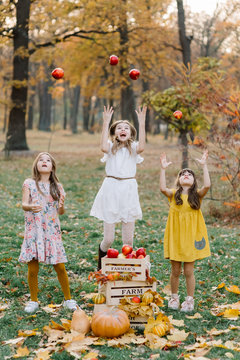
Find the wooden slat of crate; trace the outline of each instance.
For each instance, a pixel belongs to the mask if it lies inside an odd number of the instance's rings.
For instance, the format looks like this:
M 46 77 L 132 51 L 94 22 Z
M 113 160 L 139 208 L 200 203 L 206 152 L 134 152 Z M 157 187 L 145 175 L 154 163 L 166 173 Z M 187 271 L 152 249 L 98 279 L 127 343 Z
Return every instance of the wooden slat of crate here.
M 138 275 L 133 279 L 136 280 L 146 280 L 146 270 L 149 270 L 149 274 L 150 272 L 150 258 L 148 254 L 144 259 L 131 259 L 123 258 L 125 259 L 115 258 L 111 258 L 103 257 L 102 260 L 102 273 L 105 274 L 117 272 L 122 273 L 134 273 Z
M 140 296 L 144 294 L 144 292 L 150 289 L 154 291 L 156 291 L 156 281 L 152 284 L 148 283 L 145 281 L 113 281 L 108 281 L 106 285 L 106 304 L 109 305 L 118 305 L 120 301 L 124 296 L 129 296 L 131 297 L 136 296 Z
M 141 316 L 138 316 L 134 317 L 129 317 L 130 322 L 131 326 L 131 328 L 135 328 L 140 327 L 144 328 L 147 323 L 148 319 L 148 318 L 146 315 L 145 317 Z

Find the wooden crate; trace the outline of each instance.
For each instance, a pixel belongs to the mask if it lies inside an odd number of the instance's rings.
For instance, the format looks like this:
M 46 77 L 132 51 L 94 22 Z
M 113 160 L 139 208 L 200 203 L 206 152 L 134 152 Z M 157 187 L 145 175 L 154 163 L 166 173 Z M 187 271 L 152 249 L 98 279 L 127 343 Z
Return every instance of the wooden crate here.
M 102 260 L 102 273 L 105 274 L 111 273 L 118 272 L 122 275 L 124 274 L 133 273 L 137 275 L 133 277 L 133 280 L 139 280 L 143 281 L 146 280 L 146 270 L 148 270 L 150 276 L 150 258 L 148 254 L 144 259 L 131 259 L 123 258 L 125 259 L 117 258 L 111 258 L 103 257 Z
M 141 316 L 137 316 L 135 317 L 129 317 L 130 322 L 131 326 L 131 328 L 136 328 L 141 327 L 139 328 L 144 328 L 147 323 L 148 319 L 148 318 L 146 315 L 145 317 Z
M 109 305 L 117 305 L 119 304 L 121 299 L 125 296 L 130 296 L 130 297 L 143 295 L 147 290 L 151 289 L 152 291 L 156 291 L 156 281 L 155 283 L 151 284 L 145 281 L 135 281 L 131 280 L 133 281 L 108 281 L 106 285 L 106 304 Z

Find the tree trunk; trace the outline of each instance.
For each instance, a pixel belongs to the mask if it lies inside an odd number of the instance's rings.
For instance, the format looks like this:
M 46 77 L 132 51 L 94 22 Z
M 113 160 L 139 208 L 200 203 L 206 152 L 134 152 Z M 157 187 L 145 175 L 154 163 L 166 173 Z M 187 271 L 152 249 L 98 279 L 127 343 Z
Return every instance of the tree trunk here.
M 100 99 L 98 98 L 94 98 L 94 99 L 92 98 L 93 101 L 92 102 L 91 112 L 90 127 L 93 132 L 94 132 L 95 119 L 96 113 L 100 103 Z M 110 103 L 110 106 L 112 106 L 114 105 Z
M 3 132 L 4 134 L 7 128 L 7 120 L 8 110 L 8 106 L 6 102 L 5 102 L 4 106 L 4 121 L 3 128 Z M 7 89 L 4 90 L 5 101 L 6 101 L 7 101 Z
M 28 104 L 28 112 L 27 125 L 27 129 L 33 129 L 34 110 L 34 106 L 35 94 L 36 86 L 32 86 L 30 90 L 31 94 L 29 97 Z
M 188 146 L 187 133 L 186 131 L 182 131 L 180 134 L 180 138 L 182 147 L 182 169 L 187 168 L 188 166 Z
M 11 96 L 12 107 L 10 111 L 8 128 L 5 149 L 6 151 L 17 150 L 28 150 L 26 138 L 25 118 L 26 114 L 27 100 L 28 72 L 29 56 L 28 52 L 29 30 L 30 4 L 30 0 L 19 0 L 15 3 L 16 9 L 16 25 L 13 32 L 14 55 L 13 60 L 13 82 Z
M 182 49 L 183 64 L 187 67 L 191 65 L 191 47 L 192 36 L 186 36 L 185 21 L 185 16 L 183 4 L 183 0 L 177 0 L 178 16 L 178 20 L 179 38 Z
M 90 114 L 91 102 L 91 98 L 89 97 L 85 97 L 83 103 L 83 127 L 84 131 L 89 131 L 89 122 Z
M 77 133 L 77 123 L 79 107 L 80 91 L 80 87 L 78 84 L 73 90 L 73 95 L 71 105 L 70 122 L 72 133 Z
M 40 80 L 39 87 L 39 122 L 38 129 L 44 131 L 50 131 L 51 117 L 52 96 L 49 94 L 48 90 L 51 85 L 51 81 L 48 81 Z
M 64 113 L 63 128 L 65 131 L 67 127 L 67 86 L 65 82 L 64 88 L 65 90 L 63 94 L 63 99 Z

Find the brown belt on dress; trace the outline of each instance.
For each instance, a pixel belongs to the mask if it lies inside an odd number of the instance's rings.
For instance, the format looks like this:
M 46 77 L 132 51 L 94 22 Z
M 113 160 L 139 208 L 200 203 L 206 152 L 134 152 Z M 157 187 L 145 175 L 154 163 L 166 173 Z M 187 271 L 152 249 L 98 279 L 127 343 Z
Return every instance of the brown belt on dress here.
M 122 180 L 135 179 L 135 177 L 121 178 L 113 176 L 108 176 L 108 175 L 105 177 L 112 178 L 119 180 Z

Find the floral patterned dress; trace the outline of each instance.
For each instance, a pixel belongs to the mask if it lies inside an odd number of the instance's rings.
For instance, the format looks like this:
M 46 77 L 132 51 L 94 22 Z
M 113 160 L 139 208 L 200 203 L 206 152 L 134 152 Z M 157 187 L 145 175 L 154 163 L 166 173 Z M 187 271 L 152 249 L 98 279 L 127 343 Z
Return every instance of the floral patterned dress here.
M 39 213 L 34 213 L 31 211 L 25 211 L 25 234 L 19 259 L 20 262 L 27 263 L 34 259 L 35 259 L 42 263 L 49 264 L 66 263 L 67 259 L 62 241 L 60 223 L 58 213 L 59 203 L 53 199 L 50 193 L 50 184 L 39 182 L 39 187 L 43 194 L 41 194 L 38 190 L 34 179 L 26 179 L 23 184 L 23 187 L 29 188 L 30 196 L 29 203 L 33 203 L 42 205 L 42 209 Z M 61 184 L 58 184 L 61 196 L 65 196 L 64 190 Z

